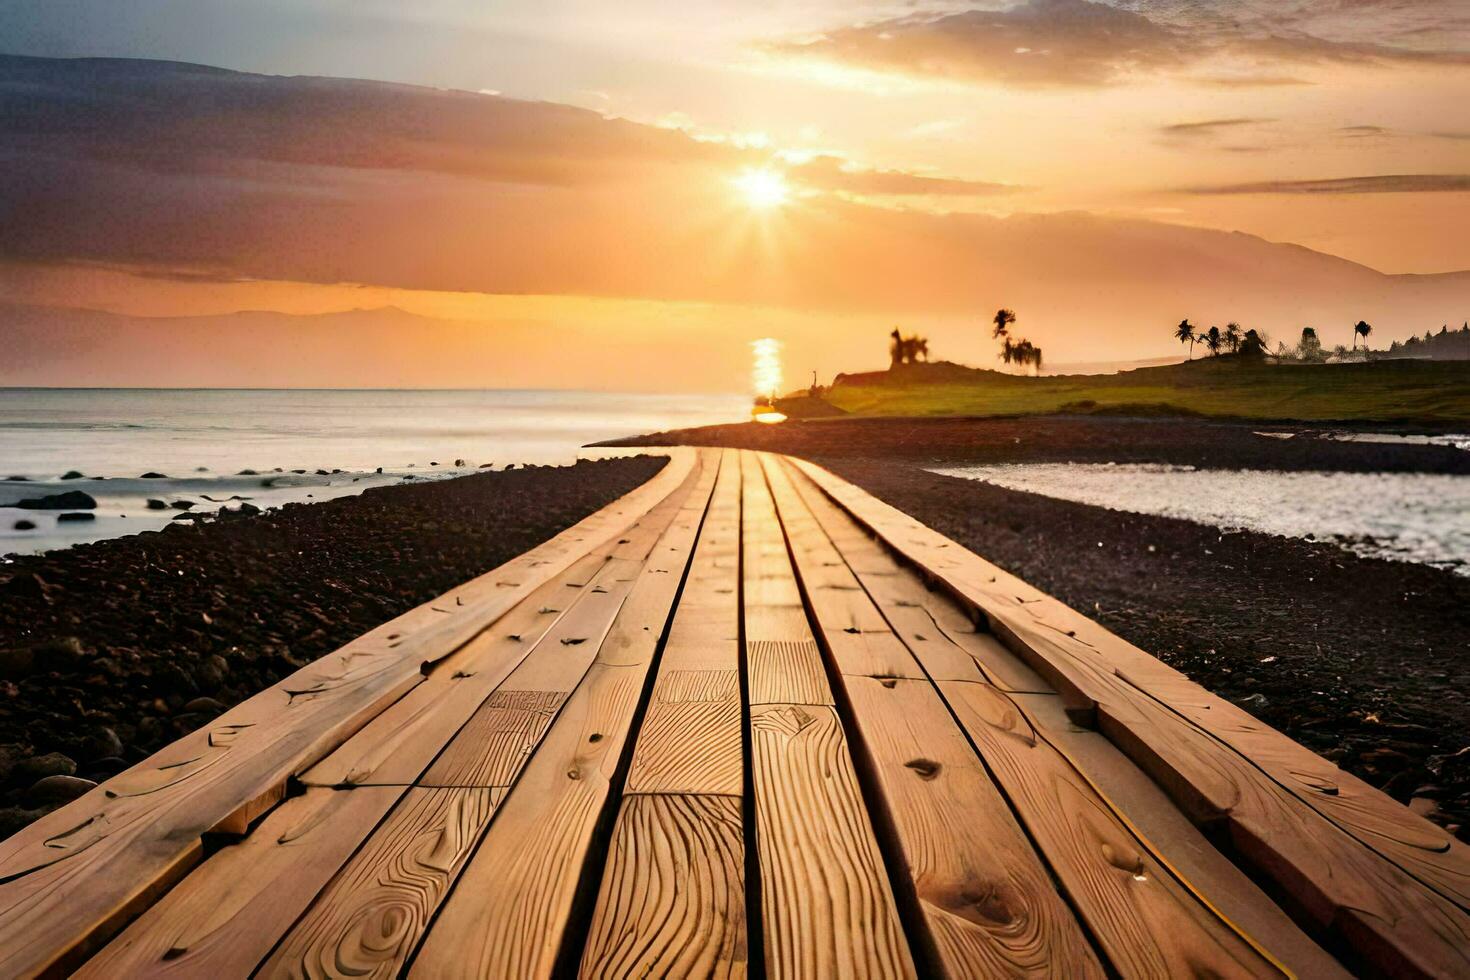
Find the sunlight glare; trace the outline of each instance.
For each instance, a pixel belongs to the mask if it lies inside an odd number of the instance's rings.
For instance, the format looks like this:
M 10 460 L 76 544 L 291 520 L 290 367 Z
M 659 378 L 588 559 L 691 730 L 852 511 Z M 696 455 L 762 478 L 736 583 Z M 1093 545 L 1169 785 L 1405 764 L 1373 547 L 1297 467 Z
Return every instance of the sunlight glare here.
M 780 360 L 781 342 L 773 338 L 763 338 L 751 342 L 753 357 L 752 384 L 755 396 L 770 404 L 779 393 L 782 382 L 782 370 Z
M 754 209 L 770 209 L 786 204 L 790 198 L 790 189 L 783 175 L 776 171 L 768 169 L 748 169 L 732 181 L 743 197 L 746 204 Z

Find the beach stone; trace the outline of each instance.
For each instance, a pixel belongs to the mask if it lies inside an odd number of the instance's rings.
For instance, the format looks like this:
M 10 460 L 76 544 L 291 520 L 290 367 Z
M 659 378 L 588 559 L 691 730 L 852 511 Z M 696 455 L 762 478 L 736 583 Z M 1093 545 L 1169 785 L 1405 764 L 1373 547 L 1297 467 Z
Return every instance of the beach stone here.
M 195 506 L 195 502 L 181 499 L 173 501 L 170 506 L 175 509 L 187 511 Z
M 51 638 L 36 645 L 32 649 L 44 665 L 56 660 L 67 666 L 86 657 L 87 653 L 79 637 L 69 635 Z
M 105 779 L 119 774 L 129 768 L 130 764 L 124 759 L 119 756 L 111 756 L 99 759 L 89 764 L 87 768 L 90 775 L 97 776 Z
M 318 469 L 315 471 L 315 475 L 330 475 L 326 469 Z
M 84 474 L 75 470 L 69 470 L 59 478 L 64 481 L 69 480 L 81 479 L 84 478 Z
M 191 714 L 196 713 L 214 715 L 220 714 L 225 710 L 223 705 L 215 699 L 210 697 L 198 697 L 184 704 L 179 713 L 184 714 Z
M 14 521 L 13 528 L 16 530 L 32 530 L 36 528 L 36 524 L 32 521 L 27 519 L 22 519 Z
M 32 672 L 35 658 L 34 653 L 31 649 L 20 647 L 0 648 L 0 677 L 13 678 L 27 676 Z
M 123 745 L 117 733 L 111 727 L 101 726 L 93 731 L 84 741 L 83 748 L 85 759 L 95 759 L 120 756 L 123 751 Z
M 98 785 L 93 781 L 70 775 L 51 775 L 36 781 L 25 793 L 25 802 L 33 806 L 43 806 L 51 804 L 69 802 L 83 795 Z
M 58 515 L 57 519 L 58 523 L 70 523 L 91 522 L 96 520 L 96 515 L 88 512 L 66 512 Z
M 168 503 L 162 500 L 154 498 L 149 498 L 146 503 L 147 509 L 152 510 L 164 510 L 168 509 Z
M 24 781 L 32 781 L 54 776 L 73 776 L 77 770 L 77 763 L 69 757 L 60 753 L 54 752 L 27 758 L 16 764 L 12 773 L 18 778 Z
M 244 476 L 254 476 L 259 475 L 257 470 L 248 469 L 243 469 L 237 473 L 237 475 Z
M 454 461 L 454 465 L 461 468 L 467 466 L 466 461 L 462 458 L 458 458 Z
M 14 767 L 16 759 L 16 753 L 13 746 L 0 746 L 0 783 L 8 780 Z
M 140 475 L 139 479 L 169 479 L 166 475 L 158 472 L 150 471 Z
M 22 509 L 53 510 L 93 509 L 98 505 L 94 497 L 82 491 L 67 491 L 61 493 L 49 495 L 43 497 L 22 499 L 14 505 Z

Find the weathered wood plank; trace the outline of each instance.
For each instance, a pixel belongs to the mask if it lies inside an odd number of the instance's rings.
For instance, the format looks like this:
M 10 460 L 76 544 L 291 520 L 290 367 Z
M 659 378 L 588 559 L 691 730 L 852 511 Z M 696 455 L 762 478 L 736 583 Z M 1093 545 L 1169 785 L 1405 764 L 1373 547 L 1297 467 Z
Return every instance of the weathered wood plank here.
M 73 803 L 44 817 L 0 845 L 0 974 L 21 975 L 74 965 L 151 902 L 157 891 L 197 859 L 201 834 L 257 811 L 262 801 L 278 799 L 286 779 L 315 763 L 424 678 L 421 665 L 450 655 L 538 587 L 607 539 L 617 535 L 681 485 L 695 462 L 693 453 L 675 451 L 670 463 L 646 484 L 513 561 L 364 635 L 229 711 L 206 728 L 186 736 Z
M 747 947 L 743 871 L 744 851 L 740 800 L 732 797 L 664 795 L 626 796 L 619 815 L 580 971 L 585 978 L 668 977 L 738 978 L 747 975 Z
M 566 696 L 564 691 L 498 690 L 490 696 L 416 784 L 427 787 L 507 787 L 512 783 L 550 725 Z
M 532 652 L 559 643 L 569 647 L 582 644 L 603 627 L 609 601 L 627 593 L 625 578 L 638 573 L 698 480 L 701 466 L 694 466 L 681 486 L 614 539 L 610 539 L 534 592 L 483 633 L 435 667 L 429 677 L 300 777 L 308 785 L 385 785 L 414 783 L 441 749 L 472 716 L 490 692 L 500 687 L 530 688 L 531 672 L 524 667 Z M 537 680 L 551 690 L 569 690 L 580 670 L 568 682 Z M 579 661 L 583 658 L 536 658 L 534 664 L 544 660 Z
M 1141 839 L 1034 722 L 1021 701 L 977 676 L 992 676 L 995 658 L 972 660 L 963 680 L 938 679 L 940 693 L 974 744 L 1111 963 L 1121 976 L 1198 974 L 1248 976 L 1281 975 L 1274 951 L 1214 910 L 1219 906 L 1208 896 L 1202 902 L 1186 881 L 1178 878 L 1145 839 Z M 924 589 L 915 572 L 896 563 L 847 514 L 804 479 L 796 486 L 802 499 L 889 621 L 907 615 L 914 606 L 896 604 Z M 927 672 L 941 677 L 957 660 L 943 643 L 927 639 L 932 632 L 904 641 Z
M 694 546 L 719 465 L 716 457 L 702 472 L 699 483 L 648 562 L 583 682 L 576 688 L 500 809 L 477 854 L 463 872 L 459 886 L 444 904 L 436 924 L 413 962 L 412 975 L 437 978 L 449 976 L 550 977 L 563 943 L 596 828 L 606 808 L 616 767 L 621 759 L 658 642 L 671 615 L 676 593 Z
M 355 792 L 313 788 L 275 808 L 250 835 L 212 855 L 78 970 L 75 976 L 105 980 L 118 977 L 244 977 L 251 972 L 405 791 L 400 787 L 370 787 Z
M 903 678 L 882 682 L 866 676 L 843 676 L 842 681 L 892 825 L 939 963 L 954 976 L 1041 976 L 1100 977 L 1105 974 L 1085 936 L 1003 799 L 931 684 Z
M 816 704 L 765 704 L 751 707 L 751 744 L 766 972 L 771 978 L 900 977 L 916 975 L 872 827 L 862 799 L 840 720 L 833 707 Z
M 482 788 L 413 788 L 409 789 L 384 822 L 342 868 L 259 971 L 262 977 L 394 977 L 416 945 L 433 914 L 488 824 L 502 790 Z
M 625 793 L 740 794 L 743 779 L 739 666 L 739 621 L 740 467 L 734 451 L 726 452 L 653 688 L 651 700 L 637 738 Z
M 1225 918 L 1256 938 L 1297 976 L 1314 978 L 1344 978 L 1350 975 L 1339 963 L 1308 937 L 1256 884 L 1218 850 L 1150 778 L 1098 732 L 1077 725 L 1068 718 L 1059 698 L 1052 694 L 1012 694 L 1036 728 L 1086 778 L 1096 791 L 1197 893 L 1205 897 Z
M 759 457 L 742 452 L 743 486 L 742 514 L 745 633 L 748 653 L 749 723 L 766 974 L 773 978 L 888 977 L 915 976 L 915 970 L 872 824 L 865 807 L 842 726 L 810 627 Z
M 1045 868 L 940 696 L 901 643 L 897 645 L 911 661 L 902 671 L 876 677 L 864 671 L 849 673 L 837 659 L 844 696 L 880 797 L 869 804 L 879 809 L 919 909 L 926 935 L 919 938 L 937 967 L 954 976 L 1009 975 L 1103 976 L 1103 969 L 1078 923 L 1056 891 Z M 808 596 L 814 596 L 807 574 L 832 582 L 839 558 L 779 466 L 771 465 L 767 472 L 781 522 L 793 544 L 796 571 Z M 854 589 L 843 590 L 849 602 L 835 611 L 840 618 L 867 602 L 860 614 L 874 635 L 887 628 L 880 613 L 853 579 Z M 821 602 L 812 603 L 823 636 L 833 635 Z
M 1093 622 L 885 504 L 806 462 L 792 464 L 858 520 L 987 619 L 993 632 L 1066 697 L 1077 718 L 1088 719 L 1159 782 L 1198 824 L 1222 823 L 1236 854 L 1288 895 L 1299 918 L 1384 972 L 1450 975 L 1470 972 L 1470 919 L 1465 910 L 1470 850 L 1440 829 L 1339 770 L 1215 696 Z

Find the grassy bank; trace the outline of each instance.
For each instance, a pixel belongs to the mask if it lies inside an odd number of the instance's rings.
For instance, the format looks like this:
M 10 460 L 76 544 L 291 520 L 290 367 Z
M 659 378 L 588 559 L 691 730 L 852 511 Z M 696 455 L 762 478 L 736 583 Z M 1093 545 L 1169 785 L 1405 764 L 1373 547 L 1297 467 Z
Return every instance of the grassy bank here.
M 1470 362 L 1387 361 L 1359 364 L 1317 366 L 1242 363 L 1225 357 L 1106 375 L 1026 377 L 948 365 L 919 365 L 898 371 L 849 376 L 827 390 L 826 399 L 843 412 L 864 416 L 908 416 L 941 415 L 990 416 L 1059 413 L 1142 415 L 1174 414 L 1273 420 L 1409 422 L 1443 425 L 1470 424 Z

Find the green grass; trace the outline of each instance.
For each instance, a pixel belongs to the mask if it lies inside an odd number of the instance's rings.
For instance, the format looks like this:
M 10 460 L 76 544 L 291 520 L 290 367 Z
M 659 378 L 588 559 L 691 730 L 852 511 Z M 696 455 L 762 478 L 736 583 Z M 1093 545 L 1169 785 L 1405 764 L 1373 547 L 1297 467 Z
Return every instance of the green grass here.
M 1108 375 L 1029 378 L 978 370 L 968 379 L 925 380 L 923 368 L 907 372 L 904 378 L 890 381 L 868 374 L 857 383 L 837 385 L 828 390 L 827 401 L 849 413 L 862 416 L 960 415 L 985 416 L 1059 413 L 1139 415 L 1178 414 L 1265 420 L 1413 422 L 1444 424 L 1470 423 L 1470 362 L 1391 361 L 1323 366 L 1245 364 L 1223 358 Z

